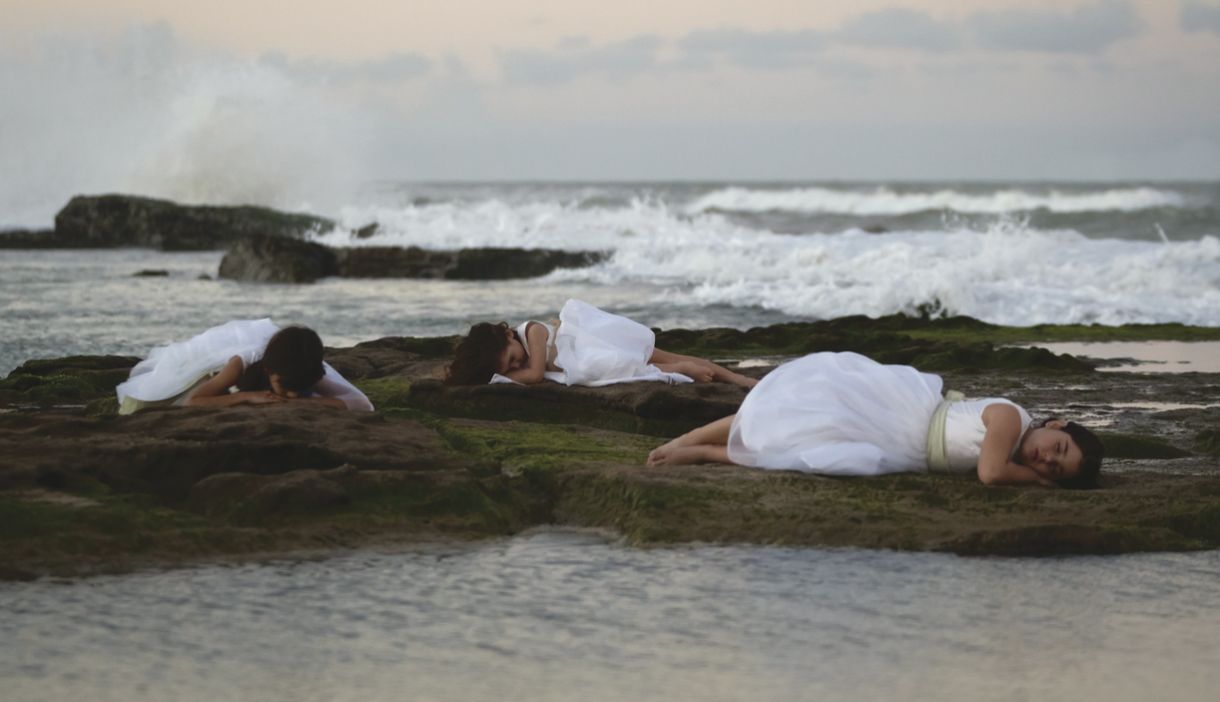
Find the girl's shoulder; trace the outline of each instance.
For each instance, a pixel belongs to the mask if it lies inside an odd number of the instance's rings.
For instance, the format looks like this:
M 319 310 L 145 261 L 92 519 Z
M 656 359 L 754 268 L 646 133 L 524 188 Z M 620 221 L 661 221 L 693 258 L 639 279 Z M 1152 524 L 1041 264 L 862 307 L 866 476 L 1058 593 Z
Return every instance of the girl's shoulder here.
M 528 333 L 532 325 L 544 329 L 547 335 L 548 343 L 554 336 L 554 326 L 546 322 L 535 320 L 527 320 L 519 325 L 515 330 L 520 340 L 524 343 L 527 339 Z

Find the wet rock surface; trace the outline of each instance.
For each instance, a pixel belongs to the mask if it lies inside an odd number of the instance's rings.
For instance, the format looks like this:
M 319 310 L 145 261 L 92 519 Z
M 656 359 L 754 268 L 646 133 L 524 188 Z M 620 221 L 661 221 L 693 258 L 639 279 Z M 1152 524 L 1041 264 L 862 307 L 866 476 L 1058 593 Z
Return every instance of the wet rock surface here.
M 266 208 L 249 206 L 187 206 L 164 200 L 126 195 L 75 196 L 56 216 L 54 230 L 0 237 L 0 245 L 9 248 L 87 248 L 146 247 L 170 251 L 209 250 L 223 249 L 231 243 L 256 235 L 268 235 L 298 238 L 310 232 L 326 230 L 334 226 L 329 220 L 305 214 L 284 213 Z
M 324 277 L 445 279 L 452 280 L 492 280 L 539 277 L 560 268 L 585 267 L 600 261 L 605 256 L 596 252 L 574 252 L 540 249 L 476 248 L 451 251 L 390 247 L 333 248 L 314 243 L 269 236 L 239 241 L 225 254 L 217 277 L 250 282 L 310 283 Z
M 323 245 L 276 236 L 260 235 L 235 243 L 223 257 L 217 273 L 217 278 L 251 282 L 278 283 L 312 283 L 321 278 L 335 275 L 338 271 L 336 257 L 333 250 Z
M 954 358 L 962 365 L 941 370 L 947 385 L 973 396 L 1009 396 L 1039 416 L 1068 415 L 1097 426 L 1111 449 L 1103 489 L 1089 492 L 983 486 L 974 478 L 909 474 L 881 478 L 843 479 L 715 465 L 645 468 L 644 457 L 664 438 L 735 411 L 745 392 L 732 386 L 641 383 L 597 388 L 498 385 L 447 388 L 439 380 L 455 339 L 391 337 L 326 352 L 329 361 L 368 393 L 380 411 L 372 415 L 297 404 L 227 409 L 172 408 L 116 417 L 113 392 L 137 358 L 101 356 L 30 361 L 0 381 L 0 570 L 6 577 L 87 572 L 220 556 L 356 546 L 370 541 L 477 537 L 510 534 L 533 525 L 558 524 L 614 529 L 633 543 L 737 542 L 951 551 L 963 554 L 1036 555 L 1220 548 L 1220 467 L 1216 455 L 1220 375 L 1107 373 L 1033 353 L 1014 365 L 997 343 L 1011 331 L 966 323 L 906 322 L 887 319 L 769 327 L 745 332 L 718 330 L 662 332 L 657 345 L 730 362 L 762 355 L 776 360 L 831 344 L 927 366 L 928 359 Z M 742 372 L 762 374 L 768 369 L 750 364 Z

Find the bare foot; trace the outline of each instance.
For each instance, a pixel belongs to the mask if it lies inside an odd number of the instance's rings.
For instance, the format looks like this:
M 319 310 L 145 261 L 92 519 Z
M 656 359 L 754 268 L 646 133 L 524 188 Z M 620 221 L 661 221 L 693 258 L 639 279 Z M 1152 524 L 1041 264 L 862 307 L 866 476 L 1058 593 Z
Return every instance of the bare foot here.
M 679 372 L 690 377 L 697 383 L 709 383 L 715 381 L 715 375 L 712 369 L 693 361 L 681 361 L 676 364 Z
M 692 464 L 706 462 L 707 446 L 702 445 L 688 446 L 673 446 L 666 444 L 650 452 L 647 461 L 647 466 L 676 465 Z

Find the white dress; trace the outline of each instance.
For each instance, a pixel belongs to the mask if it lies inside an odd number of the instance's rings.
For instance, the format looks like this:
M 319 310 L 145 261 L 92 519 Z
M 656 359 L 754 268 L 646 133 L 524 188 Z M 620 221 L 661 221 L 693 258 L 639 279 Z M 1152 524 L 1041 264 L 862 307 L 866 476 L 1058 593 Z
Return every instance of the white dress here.
M 187 340 L 153 348 L 145 359 L 131 370 L 129 379 L 115 387 L 121 413 L 126 414 L 148 406 L 181 404 L 190 390 L 220 370 L 233 355 L 240 357 L 245 368 L 261 359 L 269 340 L 280 329 L 269 319 L 254 320 L 235 320 L 209 329 Z M 311 389 L 315 395 L 341 399 L 349 409 L 371 411 L 374 407 L 364 394 L 340 375 L 334 368 L 324 362 L 324 377 Z
M 648 327 L 622 316 L 608 313 L 580 300 L 569 299 L 560 310 L 558 329 L 541 322 L 525 322 L 515 329 L 527 353 L 526 330 L 530 323 L 542 324 L 547 330 L 548 359 L 560 370 L 547 372 L 545 378 L 568 385 L 600 386 L 625 382 L 652 381 L 671 383 L 690 383 L 692 379 L 680 373 L 668 373 L 649 363 L 654 350 L 655 335 Z M 490 382 L 514 382 L 504 376 L 495 374 Z
M 790 469 L 829 475 L 877 475 L 889 473 L 927 471 L 927 432 L 932 416 L 942 399 L 943 379 L 908 366 L 880 364 L 858 353 L 815 353 L 785 364 L 768 374 L 747 396 L 733 421 L 728 444 L 728 457 L 737 464 L 772 469 Z M 981 412 L 992 403 L 1014 404 L 1000 397 L 952 403 L 948 409 L 945 426 L 945 442 L 950 471 L 966 473 L 975 471 L 985 430 Z M 1031 422 L 1028 414 L 1018 406 L 1023 433 Z

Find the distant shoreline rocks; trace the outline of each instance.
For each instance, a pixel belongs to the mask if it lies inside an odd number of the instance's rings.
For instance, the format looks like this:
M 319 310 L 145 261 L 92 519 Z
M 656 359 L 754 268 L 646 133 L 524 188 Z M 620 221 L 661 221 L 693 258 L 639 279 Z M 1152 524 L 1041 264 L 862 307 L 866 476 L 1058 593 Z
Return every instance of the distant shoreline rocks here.
M 309 283 L 325 277 L 438 279 L 459 280 L 495 280 L 539 277 L 559 268 L 585 267 L 603 260 L 605 255 L 598 252 L 574 252 L 546 249 L 470 248 L 453 251 L 424 250 L 418 247 L 380 247 L 334 248 L 310 242 L 263 235 L 236 243 L 226 254 L 220 264 L 218 278 L 249 282 Z
M 545 275 L 556 269 L 586 267 L 606 259 L 605 252 L 486 247 L 455 250 L 429 250 L 417 247 L 379 247 L 333 248 L 305 240 L 309 235 L 336 228 L 332 219 L 251 206 L 191 206 L 146 197 L 113 194 L 73 197 L 55 217 L 55 229 L 15 230 L 0 232 L 0 249 L 78 249 L 142 247 L 168 251 L 203 251 L 228 249 L 216 277 L 246 282 L 306 283 L 327 277 L 486 280 L 531 278 Z M 378 226 L 374 223 L 353 231 L 355 237 L 365 241 L 376 235 Z

